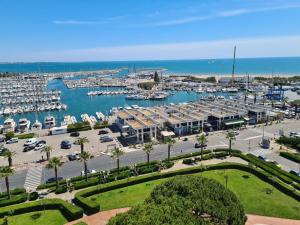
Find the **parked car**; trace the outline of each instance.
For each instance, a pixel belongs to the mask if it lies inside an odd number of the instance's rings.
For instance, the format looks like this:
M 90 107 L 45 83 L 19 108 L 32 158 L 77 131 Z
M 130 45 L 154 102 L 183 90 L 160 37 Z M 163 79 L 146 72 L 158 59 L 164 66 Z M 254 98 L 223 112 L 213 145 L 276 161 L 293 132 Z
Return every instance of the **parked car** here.
M 1 136 L 0 137 L 0 143 L 5 141 L 5 137 Z
M 198 148 L 202 148 L 200 147 L 206 148 L 207 146 L 207 144 L 204 144 L 203 146 L 199 143 L 195 143 L 195 146 L 193 147 Z
M 4 155 L 4 153 L 7 149 L 3 146 L 0 146 L 0 157 L 3 153 Z
M 295 137 L 299 138 L 300 137 L 300 133 L 296 132 L 290 132 L 290 137 Z
M 113 141 L 113 138 L 110 136 L 101 136 L 100 139 L 101 142 L 109 142 Z
M 293 174 L 300 177 L 300 172 L 297 172 L 293 170 L 290 170 L 289 173 Z
M 71 142 L 67 140 L 63 140 L 61 143 L 61 148 L 64 149 L 70 149 L 72 147 L 72 143 Z
M 282 165 L 275 161 L 270 161 L 270 162 L 279 168 L 282 168 Z
M 80 157 L 80 153 L 73 153 L 69 155 L 68 154 L 68 159 L 71 161 L 78 160 Z
M 18 142 L 18 138 L 12 138 L 8 140 L 7 139 L 6 144 L 10 144 L 17 143 Z
M 236 136 L 239 135 L 239 132 L 235 130 L 233 130 L 230 132 Z
M 264 156 L 261 155 L 257 157 L 262 160 L 267 161 L 267 158 Z
M 87 172 L 87 174 L 92 174 L 97 173 L 97 171 L 93 169 L 88 169 Z M 85 171 L 81 171 L 81 175 L 84 176 L 85 175 Z
M 104 129 L 100 129 L 102 130 L 99 130 L 98 135 L 108 134 L 110 132 Z
M 35 149 L 36 145 L 34 144 L 32 145 L 28 145 L 24 147 L 23 152 L 27 152 L 32 150 Z
M 37 145 L 36 143 L 35 150 L 40 150 L 44 149 L 46 145 L 42 143 L 38 143 Z
M 45 182 L 48 183 L 55 182 L 56 180 L 56 178 L 54 177 L 50 178 Z M 57 177 L 58 182 L 59 181 L 62 181 L 63 179 L 63 177 Z
M 42 144 L 46 145 L 46 141 L 45 140 L 41 140 L 37 142 L 37 146 L 38 144 Z
M 31 138 L 27 140 L 24 144 L 24 146 L 35 145 L 37 144 L 38 140 L 35 138 Z
M 72 137 L 79 137 L 80 135 L 80 133 L 78 132 L 73 132 L 69 135 Z
M 184 139 L 183 137 L 183 141 L 188 141 L 188 138 L 186 136 Z

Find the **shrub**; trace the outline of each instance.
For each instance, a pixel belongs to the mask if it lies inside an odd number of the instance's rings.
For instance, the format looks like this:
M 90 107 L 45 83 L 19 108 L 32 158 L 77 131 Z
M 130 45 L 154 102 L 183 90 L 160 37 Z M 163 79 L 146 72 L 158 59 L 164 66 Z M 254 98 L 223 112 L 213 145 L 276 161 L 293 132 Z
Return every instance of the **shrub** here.
M 132 208 L 129 212 L 118 215 L 109 222 L 110 225 L 122 224 L 124 225 L 128 224 L 135 225 L 143 224 L 147 225 L 158 224 L 232 224 L 241 225 L 245 223 L 245 213 L 242 205 L 234 193 L 225 188 L 222 184 L 212 179 L 192 176 L 190 177 L 178 177 L 171 179 L 160 185 L 156 186 L 150 195 L 143 204 Z M 205 215 L 209 215 L 208 219 Z M 213 222 L 208 222 L 208 220 Z
M 83 215 L 83 210 L 78 207 L 60 199 L 45 199 L 43 200 L 35 201 L 16 205 L 12 206 L 4 207 L 0 208 L 0 218 L 2 218 L 5 216 L 14 215 L 18 215 L 37 211 L 46 210 L 59 209 L 64 216 L 69 221 L 75 220 L 81 218 Z
M 181 162 L 184 164 L 190 165 L 194 164 L 194 160 L 189 158 L 190 159 L 185 159 Z
M 38 190 L 52 188 L 50 187 L 54 187 L 56 186 L 56 182 L 50 182 L 48 183 L 40 184 L 37 188 Z M 61 180 L 60 182 L 59 180 L 59 185 L 61 185 L 66 184 L 66 180 Z
M 174 162 L 172 161 L 166 160 L 162 162 L 162 167 L 167 169 L 173 167 L 174 166 Z
M 70 133 L 80 131 L 84 131 L 91 130 L 91 127 L 89 123 L 85 121 L 86 122 L 80 122 L 73 124 L 69 124 L 67 128 L 67 131 Z
M 19 139 L 25 139 L 34 138 L 35 137 L 35 133 L 30 133 L 26 134 L 19 134 L 14 136 L 17 137 Z
M 16 195 L 21 194 L 26 192 L 27 191 L 23 188 L 17 188 L 10 191 L 11 196 L 12 195 Z M 7 192 L 3 192 L 1 193 L 0 194 L 0 198 L 7 196 Z
M 29 195 L 29 201 L 33 201 L 38 199 L 39 195 L 37 192 L 31 192 Z
M 300 154 L 294 153 L 284 152 L 280 152 L 280 156 L 281 156 L 288 159 L 298 163 L 300 163 Z
M 130 167 L 128 166 L 123 166 L 125 167 L 120 167 L 119 170 L 119 172 L 121 172 L 126 170 L 130 170 Z M 111 168 L 110 173 L 117 173 L 118 171 L 118 169 L 116 168 L 112 169 Z
M 27 201 L 27 197 L 28 197 L 27 193 L 23 193 L 18 195 L 13 195 L 12 194 L 11 199 L 6 199 L 8 198 L 2 199 L 0 201 L 0 207 L 3 207 L 16 204 L 22 203 L 26 201 Z
M 300 138 L 294 137 L 281 136 L 280 138 L 276 140 L 277 142 L 277 143 L 285 145 L 292 148 L 296 149 L 300 151 Z
M 61 185 L 55 190 L 55 194 L 59 194 L 67 192 L 68 190 L 66 185 Z
M 177 160 L 191 157 L 200 156 L 201 154 L 200 150 L 199 152 L 195 152 L 191 153 L 183 154 L 176 156 L 170 158 L 172 159 L 169 159 L 173 161 Z M 211 150 L 203 150 L 203 155 L 206 154 L 212 153 L 211 152 Z
M 136 168 L 141 167 L 148 166 L 148 163 L 146 162 L 142 162 L 144 163 L 140 163 L 136 164 Z M 150 167 L 152 165 L 157 165 L 160 163 L 156 160 L 152 161 L 150 161 L 149 163 Z
M 153 164 L 148 167 L 147 165 L 142 167 L 143 166 L 138 167 L 137 170 L 138 174 L 143 174 L 155 172 L 159 170 L 159 165 L 157 164 Z

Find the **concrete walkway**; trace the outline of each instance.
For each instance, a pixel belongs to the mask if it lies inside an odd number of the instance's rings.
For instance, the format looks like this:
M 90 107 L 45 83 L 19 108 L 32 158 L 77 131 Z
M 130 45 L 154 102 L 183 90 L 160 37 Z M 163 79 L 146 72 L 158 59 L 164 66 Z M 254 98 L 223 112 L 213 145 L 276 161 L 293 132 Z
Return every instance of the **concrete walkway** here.
M 300 220 L 294 220 L 279 218 L 262 216 L 254 215 L 247 215 L 248 219 L 245 225 L 300 225 Z

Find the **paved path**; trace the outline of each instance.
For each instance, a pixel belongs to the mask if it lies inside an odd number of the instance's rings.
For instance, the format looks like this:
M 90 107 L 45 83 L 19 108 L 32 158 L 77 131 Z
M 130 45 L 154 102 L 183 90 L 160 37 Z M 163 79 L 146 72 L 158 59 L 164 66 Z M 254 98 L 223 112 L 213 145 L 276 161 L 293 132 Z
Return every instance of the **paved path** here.
M 129 210 L 131 208 L 121 208 L 119 209 L 115 209 L 107 211 L 105 211 L 94 214 L 93 215 L 84 217 L 81 219 L 67 223 L 66 225 L 71 225 L 75 224 L 80 221 L 83 221 L 89 225 L 106 225 L 110 218 L 111 218 L 117 215 L 117 214 L 125 212 Z
M 36 188 L 40 185 L 42 177 L 42 173 L 43 167 L 41 166 L 37 167 L 34 167 L 29 169 L 26 176 L 24 187 L 26 189 L 32 190 L 36 190 Z
M 300 220 L 295 220 L 285 219 L 281 218 L 269 217 L 254 215 L 247 215 L 248 219 L 245 225 L 300 225 Z

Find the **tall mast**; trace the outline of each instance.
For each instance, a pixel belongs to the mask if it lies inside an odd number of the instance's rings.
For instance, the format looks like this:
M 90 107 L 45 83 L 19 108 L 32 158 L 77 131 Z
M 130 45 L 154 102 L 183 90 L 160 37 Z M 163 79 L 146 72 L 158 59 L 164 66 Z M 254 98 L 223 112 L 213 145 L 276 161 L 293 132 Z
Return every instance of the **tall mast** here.
M 234 46 L 234 56 L 233 60 L 232 75 L 232 87 L 234 84 L 234 79 L 235 69 L 235 65 L 236 51 L 236 46 Z

